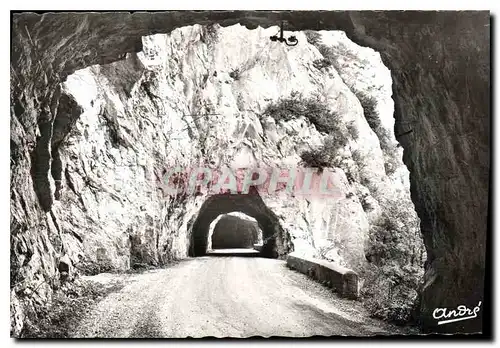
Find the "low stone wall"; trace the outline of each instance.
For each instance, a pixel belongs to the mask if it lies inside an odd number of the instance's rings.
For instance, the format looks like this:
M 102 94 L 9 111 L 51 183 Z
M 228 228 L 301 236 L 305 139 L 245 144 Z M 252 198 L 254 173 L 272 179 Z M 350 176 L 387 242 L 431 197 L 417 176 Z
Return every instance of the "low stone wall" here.
M 291 252 L 287 258 L 287 266 L 300 272 L 308 275 L 314 279 L 319 281 L 325 283 L 335 291 L 340 294 L 340 296 L 352 299 L 357 299 L 359 295 L 358 282 L 358 275 L 353 271 L 324 260 L 303 257 Z

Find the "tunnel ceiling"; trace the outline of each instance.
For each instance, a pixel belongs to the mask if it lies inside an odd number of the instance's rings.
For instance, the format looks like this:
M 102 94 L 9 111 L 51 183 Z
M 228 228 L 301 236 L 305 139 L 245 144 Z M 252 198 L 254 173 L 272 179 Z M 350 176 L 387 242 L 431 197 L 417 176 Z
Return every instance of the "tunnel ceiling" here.
M 167 33 L 177 28 L 188 25 L 217 23 L 223 26 L 233 25 L 239 23 L 252 30 L 260 26 L 266 27 L 278 25 L 281 20 L 286 20 L 288 30 L 322 29 L 331 30 L 353 27 L 349 12 L 279 11 L 169 11 L 167 12 L 134 12 L 82 13 L 47 13 L 42 15 L 34 13 L 13 14 L 14 36 L 21 35 L 17 38 L 31 46 L 29 38 L 25 37 L 26 33 L 37 43 L 32 49 L 37 50 L 40 59 L 45 62 L 51 61 L 48 66 L 53 68 L 55 73 L 65 76 L 78 69 L 95 64 L 104 64 L 124 58 L 126 52 L 139 52 L 142 48 L 142 36 L 160 33 Z M 13 49 L 12 56 L 13 65 L 23 64 L 22 50 Z

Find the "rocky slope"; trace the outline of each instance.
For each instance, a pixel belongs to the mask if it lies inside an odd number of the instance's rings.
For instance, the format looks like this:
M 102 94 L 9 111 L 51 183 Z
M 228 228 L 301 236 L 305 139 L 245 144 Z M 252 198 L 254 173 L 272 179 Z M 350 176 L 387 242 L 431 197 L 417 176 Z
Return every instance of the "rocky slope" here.
M 169 39 L 185 31 L 181 39 L 159 42 L 160 49 L 179 48 L 179 42 L 186 38 L 191 42 L 175 60 L 148 63 L 141 55 L 125 54 L 141 50 L 141 36 L 191 24 L 217 21 L 225 25 L 239 22 L 253 29 L 257 24 L 274 25 L 276 19 L 288 19 L 291 29 L 316 29 L 342 29 L 356 42 L 375 48 L 392 72 L 397 134 L 405 150 L 405 160 L 411 172 L 412 195 L 422 221 L 421 225 L 429 258 L 421 308 L 427 329 L 436 324 L 428 317 L 435 306 L 454 307 L 461 302 L 474 307 L 482 296 L 488 178 L 488 140 L 487 133 L 489 56 L 487 14 L 438 15 L 412 16 L 414 25 L 404 32 L 409 19 L 404 13 L 270 13 L 175 13 L 157 14 L 84 14 L 44 15 L 20 15 L 14 19 L 12 59 L 11 186 L 11 241 L 13 335 L 18 335 L 32 310 L 45 304 L 60 281 L 72 276 L 72 267 L 84 265 L 81 270 L 126 269 L 134 258 L 154 264 L 187 254 L 189 222 L 203 202 L 203 196 L 186 202 L 167 202 L 159 195 L 151 169 L 177 159 L 168 149 L 195 161 L 203 157 L 196 133 L 179 132 L 182 139 L 167 143 L 164 134 L 180 128 L 181 115 L 206 105 L 198 103 L 209 100 L 219 113 L 232 116 L 227 124 L 224 117 L 214 131 L 224 129 L 223 135 L 234 135 L 238 123 L 256 126 L 242 155 L 238 147 L 224 152 L 223 161 L 247 157 L 265 147 L 272 162 L 284 158 L 268 138 L 260 118 L 256 117 L 268 103 L 297 89 L 308 95 L 319 86 L 326 88 L 326 101 L 343 96 L 330 105 L 340 108 L 344 120 L 356 122 L 360 141 L 350 138 L 343 157 L 349 162 L 353 146 L 366 155 L 353 162 L 369 163 L 373 184 L 352 185 L 341 173 L 348 169 L 339 167 L 339 178 L 346 201 L 340 206 L 359 217 L 355 224 L 349 221 L 332 236 L 312 235 L 313 225 L 340 208 L 327 207 L 324 202 L 312 202 L 308 210 L 296 199 L 285 209 L 303 218 L 296 223 L 280 215 L 280 204 L 263 196 L 265 206 L 275 212 L 285 234 L 280 235 L 282 252 L 291 245 L 306 252 L 319 252 L 325 242 L 327 251 L 336 237 L 349 247 L 348 252 L 332 247 L 329 257 L 359 268 L 371 219 L 360 204 L 360 196 L 371 196 L 373 206 L 384 206 L 376 190 L 385 191 L 387 187 L 404 187 L 404 175 L 385 175 L 384 157 L 375 134 L 366 123 L 356 92 L 365 88 L 345 81 L 349 70 L 328 68 L 326 72 L 309 66 L 322 57 L 315 45 L 298 45 L 299 57 L 279 46 L 269 55 L 276 63 L 259 61 L 251 74 L 265 81 L 263 93 L 244 77 L 235 81 L 228 68 L 245 67 L 248 58 L 256 57 L 260 45 L 246 46 L 247 39 L 225 43 L 238 53 L 227 57 L 223 51 L 207 60 L 207 38 L 195 27 L 181 29 Z M 274 123 L 267 119 L 278 137 L 304 123 L 305 143 L 324 139 L 305 119 Z M 185 72 L 191 82 L 181 81 L 179 75 L 157 74 L 157 69 Z M 450 330 L 477 330 L 477 323 L 446 327 Z M 297 162 L 298 148 L 286 143 L 287 155 Z M 221 135 L 208 145 L 227 146 L 227 138 Z M 85 84 L 88 92 L 70 91 L 72 85 Z M 205 75 L 211 67 L 220 69 L 222 76 Z M 60 83 L 76 69 L 90 67 L 71 76 L 60 89 Z M 122 58 L 127 59 L 110 66 L 88 66 L 107 63 Z M 241 109 L 234 91 L 249 91 L 240 97 Z M 346 235 L 340 233 L 353 225 L 358 227 Z M 206 86 L 212 86 L 205 95 L 196 94 Z M 241 30 L 226 34 L 236 40 Z M 175 103 L 165 102 L 164 90 Z M 397 197 L 396 190 L 389 189 L 389 197 Z M 262 29 L 253 30 L 255 42 Z M 303 216 L 312 211 L 312 223 Z M 359 189 L 352 195 L 346 194 L 355 186 Z M 467 74 L 452 74 L 462 68 Z M 435 150 L 436 143 L 447 147 Z M 138 191 L 136 182 L 144 184 Z
M 123 61 L 103 66 L 94 66 L 70 75 L 64 84 L 63 91 L 74 98 L 83 112 L 59 152 L 65 167 L 62 183 L 61 207 L 76 206 L 70 218 L 64 218 L 64 230 L 76 230 L 75 226 L 87 226 L 88 233 L 82 233 L 86 250 L 101 248 L 112 254 L 105 256 L 118 269 L 128 268 L 128 264 L 120 259 L 121 248 L 128 250 L 127 239 L 131 235 L 145 236 L 152 248 L 169 244 L 161 258 L 187 256 L 188 223 L 206 197 L 198 196 L 185 202 L 171 202 L 158 187 L 164 171 L 175 166 L 189 168 L 199 165 L 236 168 L 259 166 L 301 167 L 300 153 L 309 147 L 319 145 L 325 137 L 304 117 L 287 122 L 276 122 L 270 117 L 261 116 L 269 102 L 297 92 L 307 95 L 320 94 L 325 104 L 341 114 L 343 123 L 353 125 L 357 134 L 341 154 L 345 170 L 355 172 L 353 183 L 349 183 L 342 168 L 338 168 L 338 183 L 343 195 L 342 200 L 290 199 L 284 205 L 282 197 L 262 196 L 266 205 L 281 218 L 281 225 L 291 236 L 295 249 L 311 252 L 323 247 L 330 248 L 331 257 L 344 264 L 350 256 L 350 267 L 358 268 L 364 257 L 364 247 L 370 222 L 380 213 L 379 201 L 399 202 L 406 199 L 408 206 L 408 175 L 400 159 L 398 171 L 389 177 L 384 170 L 384 161 L 377 137 L 369 127 L 358 99 L 343 80 L 363 79 L 381 106 L 390 105 L 378 113 L 388 129 L 392 127 L 391 88 L 389 73 L 373 50 L 357 48 L 363 54 L 349 62 L 352 67 L 339 75 L 335 69 L 317 70 L 311 62 L 322 57 L 314 46 L 307 44 L 304 35 L 297 35 L 304 44 L 293 49 L 266 40 L 277 28 L 249 30 L 238 25 L 226 28 L 194 26 L 176 30 L 170 35 L 158 35 L 144 38 L 144 53 L 131 54 Z M 326 40 L 349 42 L 348 38 L 325 33 Z M 341 256 L 332 243 L 340 244 L 348 252 Z M 108 245 L 100 245 L 103 236 L 109 237 Z M 362 202 L 371 202 L 370 208 L 363 209 Z M 56 203 L 52 210 L 63 216 Z M 360 71 L 369 76 L 361 77 L 354 75 Z M 92 259 L 97 254 L 93 251 L 87 254 Z M 233 71 L 238 71 L 238 76 L 230 77 Z M 93 185 L 86 185 L 84 180 L 90 180 Z

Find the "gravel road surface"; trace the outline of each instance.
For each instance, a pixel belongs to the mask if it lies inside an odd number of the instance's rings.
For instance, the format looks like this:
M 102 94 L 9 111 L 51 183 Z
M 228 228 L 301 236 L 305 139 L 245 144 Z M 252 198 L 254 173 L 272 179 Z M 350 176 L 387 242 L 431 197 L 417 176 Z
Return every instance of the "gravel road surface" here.
M 120 291 L 109 295 L 96 305 L 80 323 L 73 337 L 164 337 L 168 338 L 213 336 L 218 337 L 286 336 L 293 337 L 344 335 L 354 336 L 396 333 L 394 327 L 369 318 L 359 302 L 340 298 L 329 289 L 301 274 L 287 268 L 284 261 L 256 257 L 206 256 L 184 260 L 167 268 L 126 275 L 106 274 L 88 277 L 94 281 L 106 283 L 121 277 L 126 284 Z

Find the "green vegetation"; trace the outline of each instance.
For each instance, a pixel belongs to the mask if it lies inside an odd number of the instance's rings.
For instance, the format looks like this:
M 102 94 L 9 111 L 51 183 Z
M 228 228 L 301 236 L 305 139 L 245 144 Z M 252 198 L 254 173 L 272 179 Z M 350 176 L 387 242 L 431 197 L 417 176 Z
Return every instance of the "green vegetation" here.
M 115 292 L 121 289 L 124 285 L 115 283 L 107 287 L 97 283 L 89 282 L 85 282 L 79 286 L 73 283 L 65 283 L 63 287 L 53 294 L 51 304 L 37 313 L 30 313 L 21 334 L 21 338 L 70 338 L 70 335 L 79 323 L 83 316 L 93 305 L 111 292 Z
M 269 104 L 262 115 L 271 116 L 277 122 L 282 121 L 289 121 L 303 116 L 307 118 L 316 128 L 320 132 L 327 133 L 333 135 L 337 135 L 344 132 L 341 125 L 341 118 L 338 113 L 329 109 L 329 106 L 318 97 L 314 97 L 304 98 L 301 93 L 293 92 L 288 98 L 281 98 L 275 102 Z
M 269 104 L 263 114 L 272 117 L 276 122 L 285 121 L 289 121 L 301 117 L 305 117 L 315 126 L 318 131 L 329 134 L 323 145 L 318 149 L 307 150 L 301 153 L 302 162 L 309 167 L 320 168 L 331 167 L 335 165 L 334 160 L 339 150 L 347 144 L 349 132 L 354 137 L 358 137 L 357 130 L 353 131 L 354 124 L 349 125 L 351 132 L 341 121 L 340 115 L 337 112 L 330 110 L 327 104 L 318 97 L 311 97 L 305 98 L 299 93 L 294 92 L 288 98 L 281 98 L 275 102 Z
M 418 292 L 423 276 L 423 262 L 425 255 L 419 229 L 419 221 L 414 212 L 410 201 L 393 203 L 382 207 L 383 213 L 379 220 L 370 225 L 369 240 L 366 245 L 365 255 L 368 262 L 360 274 L 364 280 L 364 284 L 361 290 L 365 305 L 373 316 L 400 324 L 404 324 L 412 321 L 418 301 Z M 396 144 L 391 141 L 392 137 L 389 131 L 382 126 L 377 110 L 377 100 L 371 95 L 365 91 L 355 90 L 350 83 L 346 81 L 362 106 L 365 118 L 368 124 L 378 137 L 384 157 L 386 175 L 392 175 L 400 164 Z M 316 32 L 306 32 L 307 41 L 315 46 L 324 58 L 314 61 L 314 66 L 320 70 L 332 65 L 337 71 L 342 71 L 347 64 L 364 65 L 370 63 L 365 60 L 360 60 L 352 50 L 346 45 L 341 43 L 335 46 L 328 46 L 321 43 L 321 35 Z M 305 158 L 312 164 L 319 165 L 330 164 L 332 158 L 328 156 L 321 150 L 307 152 Z M 357 128 L 352 125 L 346 125 L 348 131 L 354 139 L 357 135 Z M 359 152 L 353 152 L 353 159 L 359 164 L 361 160 Z M 353 179 L 352 174 L 347 169 L 346 174 L 350 183 Z M 370 209 L 369 204 L 362 200 L 363 209 Z M 365 179 L 360 182 L 365 186 L 370 187 L 370 183 Z
M 234 80 L 239 80 L 240 78 L 240 71 L 239 69 L 235 69 L 233 70 L 229 73 L 229 76 Z
M 330 61 L 326 59 L 318 59 L 313 61 L 313 65 L 316 69 L 321 70 L 328 67 L 332 65 Z
M 317 31 L 309 30 L 305 30 L 304 33 L 307 39 L 308 43 L 309 43 L 315 46 L 321 44 L 321 33 L 320 35 Z
M 375 130 L 381 126 L 381 122 L 377 112 L 376 111 L 377 102 L 375 98 L 363 92 L 359 92 L 355 94 L 364 110 L 364 116 L 368 123 L 371 129 Z
M 381 126 L 380 118 L 377 112 L 377 100 L 372 96 L 362 91 L 357 91 L 353 90 L 353 92 L 359 100 L 364 111 L 364 115 L 370 127 L 375 133 L 379 139 L 380 145 L 384 154 L 386 174 L 389 175 L 393 174 L 398 166 L 399 160 L 397 157 L 396 145 L 391 142 L 391 137 L 387 130 Z M 323 55 L 323 59 L 315 60 L 313 63 L 316 68 L 320 70 L 332 65 L 336 70 L 341 70 L 347 62 L 357 62 L 361 64 L 368 64 L 366 60 L 359 61 L 358 57 L 348 48 L 345 44 L 341 43 L 334 47 L 325 45 L 321 43 L 321 34 L 311 31 L 306 33 L 307 41 L 316 46 L 319 52 Z
M 365 280 L 365 285 L 362 289 L 362 294 L 365 299 L 365 305 L 373 316 L 400 324 L 404 324 L 414 320 L 414 310 L 418 300 L 418 289 L 420 288 L 423 275 L 423 263 L 425 255 L 420 237 L 419 221 L 405 205 L 400 202 L 386 209 L 379 220 L 370 227 L 369 240 L 365 254 L 368 264 L 362 275 Z
M 326 138 L 324 144 L 318 149 L 311 150 L 305 151 L 300 154 L 303 163 L 309 167 L 322 169 L 328 167 L 332 167 L 336 165 L 335 158 L 338 154 L 338 151 L 342 148 L 347 144 L 347 138 L 344 134 L 340 133 L 336 136 L 330 136 Z

